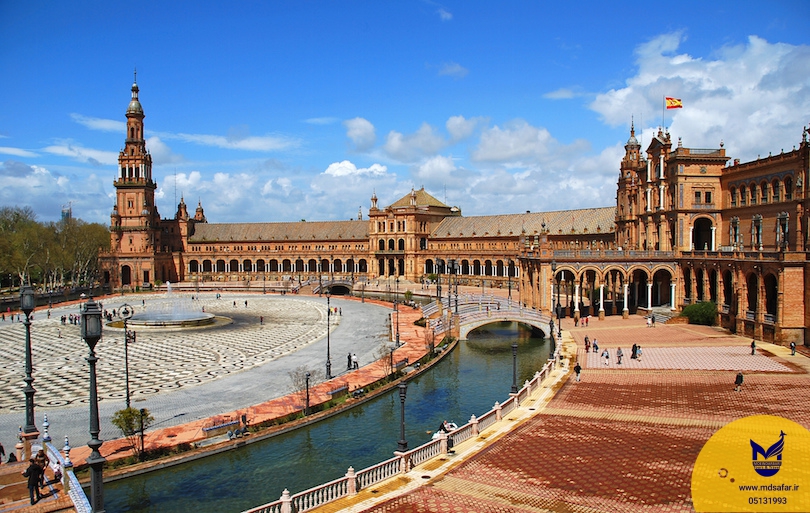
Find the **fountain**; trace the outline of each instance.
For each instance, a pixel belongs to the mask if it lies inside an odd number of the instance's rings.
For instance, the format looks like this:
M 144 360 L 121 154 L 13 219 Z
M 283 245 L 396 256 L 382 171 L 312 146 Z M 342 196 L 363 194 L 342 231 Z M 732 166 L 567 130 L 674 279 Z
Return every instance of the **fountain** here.
M 167 281 L 167 291 L 166 298 L 162 300 L 149 301 L 149 310 L 134 315 L 128 320 L 129 325 L 141 328 L 178 328 L 207 326 L 215 323 L 215 315 L 203 312 L 194 306 L 190 299 L 177 298 L 173 297 L 171 283 Z

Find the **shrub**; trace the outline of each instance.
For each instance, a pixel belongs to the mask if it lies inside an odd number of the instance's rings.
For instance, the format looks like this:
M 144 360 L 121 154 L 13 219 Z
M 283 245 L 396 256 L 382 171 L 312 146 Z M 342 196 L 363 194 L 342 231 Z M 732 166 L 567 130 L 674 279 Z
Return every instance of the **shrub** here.
M 693 304 L 688 306 L 682 311 L 681 316 L 688 317 L 690 324 L 695 324 L 712 326 L 716 323 L 717 313 L 717 308 L 715 303 L 710 301 L 706 301 Z

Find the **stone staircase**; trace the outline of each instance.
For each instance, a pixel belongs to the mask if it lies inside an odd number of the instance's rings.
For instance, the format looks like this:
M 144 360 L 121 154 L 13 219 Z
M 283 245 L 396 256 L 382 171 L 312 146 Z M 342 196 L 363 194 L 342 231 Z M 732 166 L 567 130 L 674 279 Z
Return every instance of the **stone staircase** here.
M 656 324 L 664 324 L 672 318 L 678 315 L 678 313 L 672 311 L 668 305 L 659 306 L 653 307 L 652 312 L 655 316 Z
M 17 462 L 0 464 L 0 513 L 11 512 L 42 513 L 64 512 L 75 511 L 73 503 L 68 495 L 63 492 L 62 484 L 55 480 L 50 468 L 46 469 L 45 487 L 41 491 L 43 498 L 35 506 L 30 504 L 27 479 L 21 475 L 29 465 L 25 462 Z

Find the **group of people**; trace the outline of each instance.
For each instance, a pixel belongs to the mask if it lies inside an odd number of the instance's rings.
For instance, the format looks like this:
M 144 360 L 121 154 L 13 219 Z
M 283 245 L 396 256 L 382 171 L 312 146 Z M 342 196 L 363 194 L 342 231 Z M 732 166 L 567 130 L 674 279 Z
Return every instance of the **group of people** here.
M 348 353 L 347 360 L 347 370 L 358 369 L 359 369 L 359 365 L 358 358 L 356 354 L 357 353 Z
M 40 491 L 45 485 L 45 470 L 50 464 L 50 459 L 44 450 L 40 449 L 34 457 L 30 459 L 28 468 L 22 472 L 23 477 L 27 477 L 27 484 L 29 491 L 30 500 L 32 505 L 42 499 L 42 495 Z M 57 480 L 61 479 L 61 470 L 58 463 L 54 469 L 54 476 Z

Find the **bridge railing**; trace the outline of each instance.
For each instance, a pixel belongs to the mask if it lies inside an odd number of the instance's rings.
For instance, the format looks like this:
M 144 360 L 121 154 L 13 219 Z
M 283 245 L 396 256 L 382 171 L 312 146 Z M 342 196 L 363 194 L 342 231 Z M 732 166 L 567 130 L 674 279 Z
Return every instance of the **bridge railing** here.
M 286 488 L 279 500 L 249 510 L 244 513 L 302 513 L 341 498 L 356 495 L 359 491 L 373 486 L 383 481 L 408 472 L 413 468 L 434 458 L 448 453 L 447 439 L 452 438 L 454 445 L 476 437 L 483 431 L 502 421 L 504 416 L 518 408 L 536 390 L 540 388 L 542 383 L 556 367 L 556 359 L 550 359 L 540 371 L 536 372 L 532 379 L 527 381 L 517 394 L 513 394 L 501 404 L 496 402 L 493 408 L 479 417 L 471 416 L 470 422 L 447 434 L 439 437 L 409 451 L 395 453 L 395 457 L 357 472 L 350 466 L 345 476 L 291 496 Z

